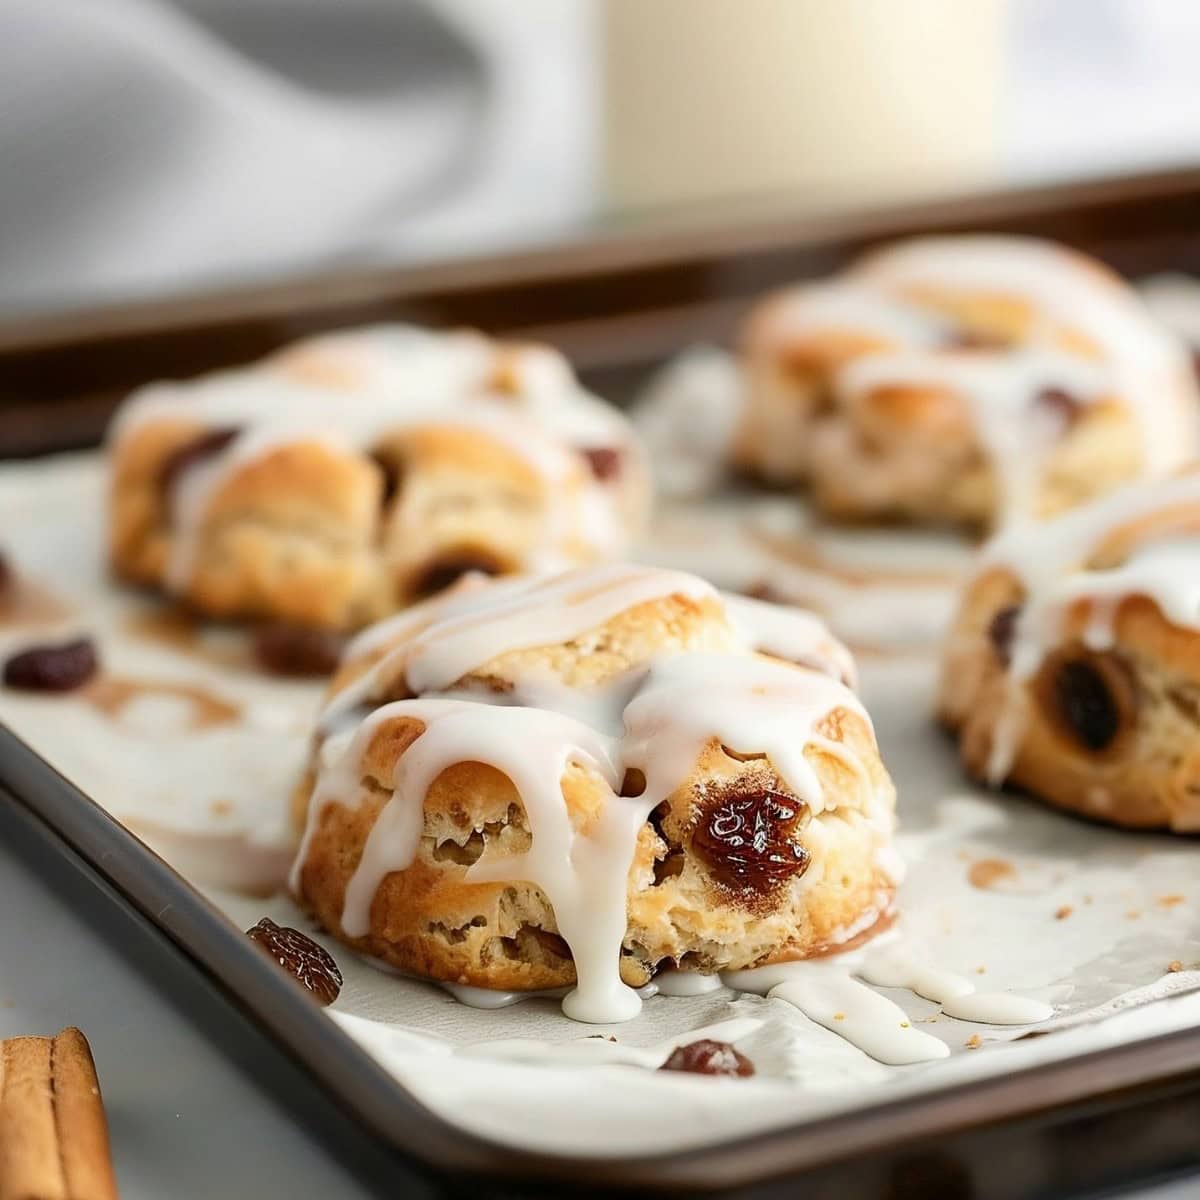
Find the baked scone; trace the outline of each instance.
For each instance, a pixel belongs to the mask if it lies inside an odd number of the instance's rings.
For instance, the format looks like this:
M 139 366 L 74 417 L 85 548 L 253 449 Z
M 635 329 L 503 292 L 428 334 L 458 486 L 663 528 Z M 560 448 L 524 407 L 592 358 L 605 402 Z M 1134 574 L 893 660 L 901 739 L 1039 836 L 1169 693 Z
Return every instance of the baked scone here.
M 1200 473 L 1194 471 L 1165 479 L 1139 482 L 1048 522 L 1013 528 L 985 547 L 949 637 L 940 687 L 940 717 L 958 738 L 965 767 L 973 777 L 995 785 L 1010 782 L 1062 808 L 1121 826 L 1200 832 Z
M 130 397 L 115 419 L 109 443 L 112 460 L 110 547 L 112 566 L 123 578 L 164 589 L 201 612 L 220 617 L 263 617 L 311 626 L 356 628 L 436 591 L 468 569 L 497 574 L 556 569 L 620 554 L 643 518 L 648 498 L 647 473 L 625 418 L 582 390 L 564 359 L 548 347 L 496 343 L 474 332 L 434 333 L 406 326 L 380 326 L 317 337 L 291 347 L 260 364 L 187 382 L 150 385 Z
M 1052 243 L 1017 237 L 963 236 L 907 240 L 870 255 L 833 280 L 787 290 L 765 300 L 748 319 L 742 346 L 746 399 L 732 454 L 738 466 L 775 483 L 809 482 L 817 507 L 837 519 L 883 518 L 990 528 L 1017 514 L 1051 515 L 1138 477 L 1165 474 L 1197 453 L 1197 393 L 1182 343 L 1156 324 L 1138 295 L 1100 264 Z
M 291 879 L 295 897 L 331 934 L 402 971 L 458 984 L 513 991 L 575 986 L 563 1009 L 581 1021 L 621 1020 L 637 1012 L 636 988 L 666 964 L 706 973 L 813 955 L 835 948 L 878 924 L 891 908 L 896 872 L 891 843 L 895 791 L 879 758 L 871 723 L 847 681 L 854 679 L 850 655 L 810 613 L 720 594 L 696 577 L 659 569 L 608 564 L 541 579 L 467 580 L 445 595 L 362 633 L 349 648 L 320 724 L 312 774 L 298 796 L 297 819 L 304 831 Z

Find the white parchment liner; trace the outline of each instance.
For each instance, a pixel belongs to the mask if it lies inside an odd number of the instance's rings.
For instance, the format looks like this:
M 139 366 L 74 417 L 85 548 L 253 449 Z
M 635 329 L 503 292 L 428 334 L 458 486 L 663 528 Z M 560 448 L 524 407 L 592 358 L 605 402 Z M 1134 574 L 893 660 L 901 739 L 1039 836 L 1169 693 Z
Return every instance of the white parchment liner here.
M 981 990 L 1011 989 L 1055 1003 L 1054 1036 L 1021 1040 L 1027 1030 L 976 1025 L 940 1016 L 936 1005 L 903 991 L 886 990 L 922 1029 L 948 1042 L 951 1058 L 913 1067 L 885 1068 L 786 1004 L 722 991 L 691 999 L 651 998 L 637 1021 L 614 1027 L 579 1027 L 547 998 L 492 1012 L 466 1008 L 432 986 L 383 974 L 327 939 L 347 978 L 334 1015 L 431 1107 L 452 1122 L 512 1143 L 553 1151 L 622 1155 L 668 1151 L 993 1074 L 1200 1022 L 1200 903 L 1200 842 L 1115 832 L 1055 814 L 1027 800 L 978 792 L 962 781 L 953 746 L 928 720 L 934 678 L 931 654 L 864 655 L 863 694 L 900 793 L 901 849 L 909 864 L 899 934 L 945 968 L 978 978 Z M 89 454 L 0 469 L 0 520 L 6 553 L 21 573 L 50 587 L 73 610 L 52 628 L 95 635 L 108 675 L 200 690 L 238 711 L 236 717 L 196 729 L 194 703 L 178 693 L 144 691 L 114 716 L 79 695 L 52 698 L 0 690 L 0 717 L 101 804 L 132 827 L 212 897 L 244 929 L 265 914 L 306 929 L 306 921 L 284 897 L 247 897 L 228 885 L 261 888 L 288 856 L 286 808 L 320 696 L 320 684 L 274 681 L 242 665 L 245 641 L 237 631 L 214 630 L 190 650 L 147 636 L 137 618 L 156 609 L 155 600 L 111 585 L 103 568 L 103 473 L 98 459 Z M 692 1030 L 746 1016 L 761 1023 L 737 1044 L 759 1067 L 751 1080 L 716 1080 L 627 1066 L 512 1063 L 481 1043 L 528 1037 L 560 1043 L 609 1032 L 624 1045 L 665 1047 Z M 675 509 L 643 555 L 707 573 L 723 584 L 757 568 L 746 539 L 730 533 L 730 510 Z M 45 637 L 46 628 L 0 626 L 0 653 Z M 859 608 L 858 641 L 887 645 L 889 630 L 869 628 L 870 603 Z M 896 625 L 896 607 L 885 598 L 876 609 Z M 924 538 L 910 542 L 924 564 L 931 549 Z M 887 554 L 894 560 L 904 539 L 893 534 Z M 698 536 L 710 521 L 724 536 Z

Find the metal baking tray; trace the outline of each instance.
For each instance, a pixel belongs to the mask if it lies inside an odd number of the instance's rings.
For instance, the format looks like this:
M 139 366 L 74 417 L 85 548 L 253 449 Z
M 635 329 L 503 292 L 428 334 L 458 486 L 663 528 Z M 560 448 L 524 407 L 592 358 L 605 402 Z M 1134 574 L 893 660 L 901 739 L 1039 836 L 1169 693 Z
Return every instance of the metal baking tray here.
M 662 1192 L 783 1196 L 803 1183 L 806 1196 L 981 1197 L 1089 1194 L 1200 1167 L 1200 1029 L 1160 1035 L 919 1097 L 867 1104 L 852 1113 L 688 1151 L 649 1157 L 580 1159 L 532 1153 L 470 1135 L 435 1116 L 306 999 L 196 890 L 8 730 L 0 727 L 0 829 L 70 893 L 103 935 L 121 946 L 209 1032 L 217 1048 L 244 1063 L 374 1187 L 416 1195 Z M 717 218 L 604 232 L 564 248 L 436 267 L 358 272 L 153 305 L 26 319 L 0 326 L 0 453 L 26 455 L 94 443 L 113 405 L 128 388 L 151 378 L 186 374 L 255 357 L 304 332 L 370 320 L 404 318 L 546 338 L 573 355 L 588 383 L 612 398 L 628 396 L 651 368 L 692 340 L 726 340 L 742 311 L 764 288 L 830 269 L 865 245 L 904 233 L 982 228 L 1044 234 L 1080 246 L 1132 274 L 1200 267 L 1200 170 L 1022 191 L 828 218 Z

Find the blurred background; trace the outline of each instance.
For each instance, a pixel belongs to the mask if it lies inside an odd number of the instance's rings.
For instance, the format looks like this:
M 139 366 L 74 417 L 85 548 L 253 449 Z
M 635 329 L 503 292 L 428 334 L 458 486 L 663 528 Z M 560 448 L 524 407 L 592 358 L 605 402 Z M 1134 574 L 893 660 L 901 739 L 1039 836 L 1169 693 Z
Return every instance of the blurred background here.
M 817 0 L 247 0 L 3 0 L 0 11 L 0 310 L 12 315 L 172 294 L 359 263 L 406 263 L 558 241 L 601 227 L 670 217 L 689 221 L 731 207 L 796 212 L 878 205 L 901 197 L 955 194 L 1009 184 L 1109 174 L 1200 160 L 1200 6 L 1189 0 Z

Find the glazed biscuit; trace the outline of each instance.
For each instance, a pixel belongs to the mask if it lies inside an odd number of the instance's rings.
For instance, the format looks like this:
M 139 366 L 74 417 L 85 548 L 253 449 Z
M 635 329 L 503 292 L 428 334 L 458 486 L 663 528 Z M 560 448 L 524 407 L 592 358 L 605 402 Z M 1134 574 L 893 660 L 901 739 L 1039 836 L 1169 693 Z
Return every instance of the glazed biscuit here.
M 1182 344 L 1158 326 L 1136 294 L 1101 265 L 1056 245 L 1023 238 L 973 236 L 905 241 L 868 256 L 835 279 L 792 289 L 764 300 L 745 325 L 741 354 L 746 382 L 745 410 L 732 448 L 736 465 L 773 483 L 808 483 L 818 509 L 841 521 L 889 519 L 988 528 L 1019 515 L 1045 516 L 1070 508 L 1134 478 L 1164 474 L 1197 453 L 1196 386 Z
M 1200 626 L 1200 475 L 1190 474 L 1133 485 L 1040 526 L 1004 534 L 985 548 L 949 636 L 943 663 L 939 708 L 942 723 L 956 736 L 969 775 L 994 785 L 1010 783 L 1064 809 L 1124 827 L 1200 832 Z
M 583 391 L 563 359 L 548 348 L 495 343 L 473 333 L 435 334 L 397 325 L 328 335 L 295 345 L 258 365 L 181 384 L 155 384 L 132 396 L 117 416 L 111 434 L 110 559 L 118 576 L 166 591 L 203 614 L 351 630 L 435 592 L 468 569 L 494 574 L 559 568 L 619 554 L 644 519 L 649 494 L 642 456 L 623 417 Z
M 887 916 L 896 883 L 891 845 L 894 793 L 852 682 L 851 657 L 810 614 L 718 593 L 694 576 L 616 565 L 580 569 L 546 581 L 468 581 L 446 595 L 360 635 L 333 683 L 309 777 L 297 796 L 296 819 L 302 838 L 292 878 L 293 893 L 322 926 L 361 951 L 406 972 L 475 987 L 524 990 L 576 986 L 576 1017 L 618 1020 L 629 993 L 665 966 L 708 973 L 803 957 L 835 949 Z

